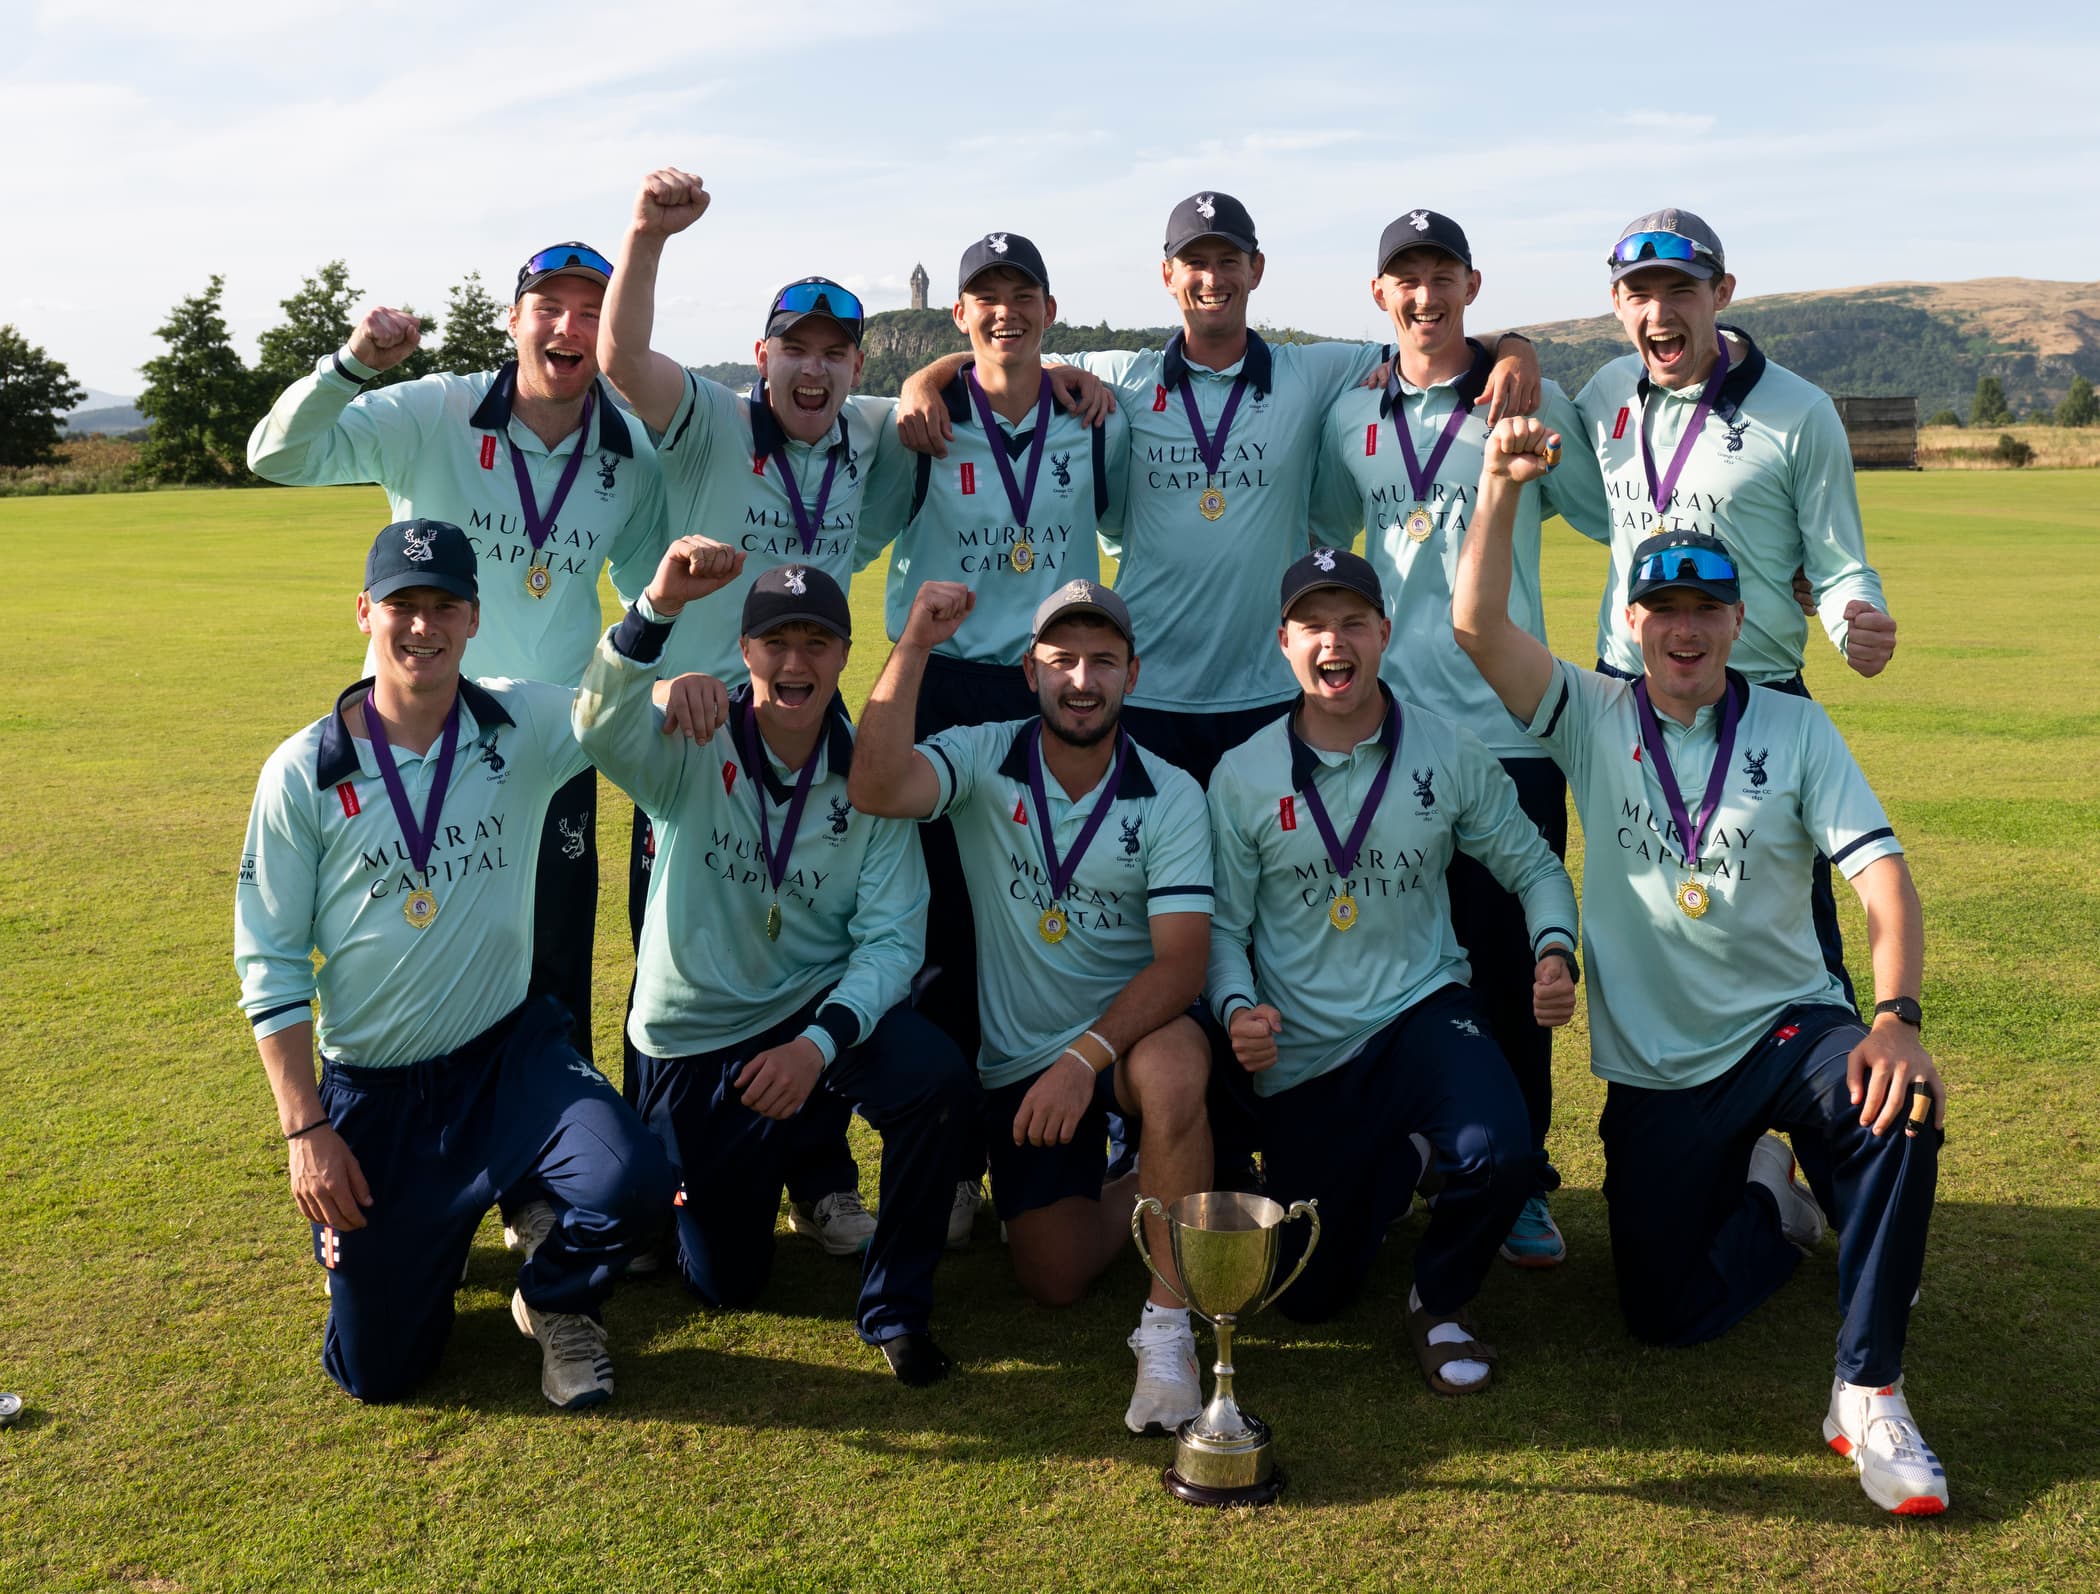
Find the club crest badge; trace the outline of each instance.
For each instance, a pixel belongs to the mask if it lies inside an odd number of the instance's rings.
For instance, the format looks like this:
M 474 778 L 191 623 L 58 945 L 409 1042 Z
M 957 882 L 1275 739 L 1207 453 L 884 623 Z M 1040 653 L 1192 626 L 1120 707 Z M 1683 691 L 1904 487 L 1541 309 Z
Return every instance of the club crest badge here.
M 790 566 L 785 570 L 784 580 L 789 592 L 797 597 L 807 593 L 806 573 L 802 568 Z
M 1409 215 L 1408 223 L 1419 232 L 1425 232 L 1430 228 L 1427 213 L 1422 210 L 1416 210 Z
M 1050 462 L 1056 486 L 1068 488 L 1073 485 L 1069 465 L 1069 454 L 1059 454 L 1051 456 Z
M 1427 770 L 1411 770 L 1410 774 L 1414 784 L 1414 792 L 1424 810 L 1432 808 L 1436 800 L 1432 788 L 1434 768 Z
M 829 799 L 830 808 L 828 816 L 829 832 L 833 837 L 844 837 L 848 831 L 851 809 L 846 799 L 834 798 Z
M 1142 821 L 1142 815 L 1128 819 L 1120 820 L 1120 843 L 1123 853 L 1127 856 L 1134 856 L 1139 852 L 1141 844 L 1139 832 Z
M 617 457 L 609 453 L 601 453 L 598 462 L 598 475 L 602 490 L 609 492 L 616 487 L 616 477 Z
M 1332 572 L 1336 567 L 1336 561 L 1334 551 L 1327 548 L 1320 548 L 1313 553 L 1313 560 L 1316 568 L 1325 573 Z
M 433 542 L 435 533 L 420 532 L 413 527 L 404 528 L 403 539 L 403 552 L 407 558 L 420 562 L 429 562 L 434 556 Z
M 1769 777 L 1764 767 L 1770 748 L 1753 753 L 1749 752 L 1746 748 L 1744 772 L 1748 777 L 1753 788 L 1761 788 L 1768 784 Z
M 1198 195 L 1196 206 L 1196 211 L 1203 220 L 1208 221 L 1215 219 L 1214 195 L 1209 194 Z
M 986 247 L 996 254 L 1002 255 L 1009 250 L 1008 235 L 1002 233 L 987 235 L 985 242 Z

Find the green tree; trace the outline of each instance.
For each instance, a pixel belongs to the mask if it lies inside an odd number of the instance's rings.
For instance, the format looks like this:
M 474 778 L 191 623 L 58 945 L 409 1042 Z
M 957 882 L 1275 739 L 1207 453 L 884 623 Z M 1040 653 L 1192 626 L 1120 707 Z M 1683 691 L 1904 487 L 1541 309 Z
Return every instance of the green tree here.
M 1993 455 L 2000 461 L 2012 468 L 2021 468 L 2030 464 L 2035 454 L 2032 446 L 2008 433 L 2000 433 Z
M 1960 417 L 1952 410 L 1943 408 L 1932 415 L 1924 424 L 1933 427 L 1959 427 L 1963 424 Z
M 2057 408 L 2055 418 L 2058 425 L 2065 427 L 2085 427 L 2100 422 L 2100 400 L 2096 400 L 2093 385 L 2083 375 L 2074 376 L 2066 395 Z
M 85 390 L 73 381 L 66 365 L 50 358 L 41 347 L 33 346 L 11 325 L 0 326 L 0 466 L 24 466 L 48 463 L 64 431 L 64 417 L 85 398 Z
M 141 366 L 148 383 L 137 404 L 149 421 L 149 434 L 134 469 L 141 477 L 166 483 L 225 485 L 250 480 L 245 465 L 245 439 L 255 419 L 255 377 L 233 347 L 221 309 L 224 277 L 214 274 L 203 292 L 180 301 L 157 332 L 167 351 Z
M 342 259 L 325 263 L 316 274 L 304 280 L 299 290 L 279 303 L 286 319 L 260 336 L 256 374 L 267 391 L 262 401 L 266 405 L 284 388 L 312 373 L 318 361 L 340 349 L 348 339 L 353 324 L 351 309 L 358 296 Z
M 2016 421 L 2008 403 L 2003 385 L 1999 378 L 1986 375 L 1978 379 L 1972 404 L 1970 425 L 1981 427 L 2012 425 Z
M 493 370 L 514 357 L 514 348 L 506 330 L 507 308 L 488 293 L 478 272 L 471 272 L 450 291 L 443 324 L 447 331 L 435 354 L 434 368 L 458 374 Z

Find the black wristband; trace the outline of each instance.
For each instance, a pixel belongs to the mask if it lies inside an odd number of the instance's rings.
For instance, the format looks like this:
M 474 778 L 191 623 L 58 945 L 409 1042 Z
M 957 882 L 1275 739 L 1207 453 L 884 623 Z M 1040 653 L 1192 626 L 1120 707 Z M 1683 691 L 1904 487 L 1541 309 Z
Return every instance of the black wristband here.
M 1498 337 L 1494 352 L 1498 352 L 1502 342 L 1509 340 L 1520 341 L 1530 345 L 1534 341 L 1520 331 L 1506 330 L 1498 333 Z
M 1565 946 L 1554 944 L 1543 949 L 1539 955 L 1540 959 L 1551 956 L 1560 958 L 1566 964 L 1572 982 L 1579 985 L 1581 977 L 1581 972 L 1576 958 L 1572 951 Z
M 1873 1009 L 1874 1015 L 1889 1014 L 1895 1016 L 1899 1021 L 1915 1028 L 1922 1028 L 1922 1008 L 1915 998 L 1900 996 L 1877 1003 Z
M 301 1138 L 319 1128 L 330 1124 L 331 1120 L 325 1115 L 299 1129 L 288 1133 L 284 1137 L 287 1142 Z

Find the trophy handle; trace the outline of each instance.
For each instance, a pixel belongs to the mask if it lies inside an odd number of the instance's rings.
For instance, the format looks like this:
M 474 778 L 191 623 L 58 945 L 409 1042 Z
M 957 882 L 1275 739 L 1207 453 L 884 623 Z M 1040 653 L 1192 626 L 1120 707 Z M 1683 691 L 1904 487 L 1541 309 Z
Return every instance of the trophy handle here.
M 1317 1247 L 1320 1234 L 1320 1223 L 1316 1198 L 1293 1202 L 1282 1221 L 1286 1223 L 1302 1215 L 1311 1219 L 1311 1229 L 1306 1246 L 1292 1272 L 1265 1297 L 1253 1311 L 1266 1310 L 1297 1278 L 1303 1271 Z
M 1190 1304 L 1187 1297 L 1161 1274 L 1153 1262 L 1144 1233 L 1143 1218 L 1148 1210 L 1163 1221 L 1170 1222 L 1165 1206 L 1157 1197 L 1146 1196 L 1140 1198 L 1134 1203 L 1131 1221 L 1133 1239 L 1150 1273 L 1178 1299 L 1182 1300 L 1185 1306 Z

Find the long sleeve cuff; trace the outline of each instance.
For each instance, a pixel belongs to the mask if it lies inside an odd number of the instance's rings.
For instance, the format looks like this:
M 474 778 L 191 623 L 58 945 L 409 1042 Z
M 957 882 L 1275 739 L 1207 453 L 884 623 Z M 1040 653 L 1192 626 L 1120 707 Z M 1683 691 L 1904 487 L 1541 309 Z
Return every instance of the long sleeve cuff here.
M 675 621 L 661 616 L 643 596 L 639 597 L 611 632 L 611 644 L 615 652 L 635 663 L 646 665 L 657 663 Z
M 844 1050 L 858 1044 L 861 1038 L 861 1018 L 841 1003 L 827 1001 L 819 1009 L 813 1021 L 802 1033 L 802 1038 L 810 1039 L 819 1049 L 827 1069 Z

